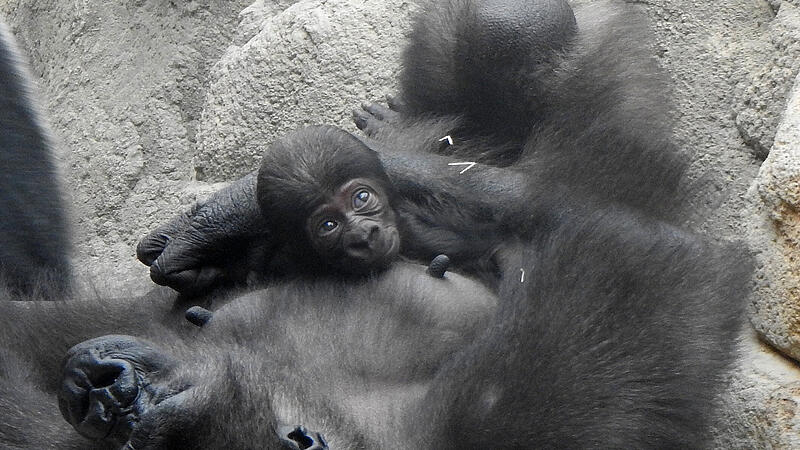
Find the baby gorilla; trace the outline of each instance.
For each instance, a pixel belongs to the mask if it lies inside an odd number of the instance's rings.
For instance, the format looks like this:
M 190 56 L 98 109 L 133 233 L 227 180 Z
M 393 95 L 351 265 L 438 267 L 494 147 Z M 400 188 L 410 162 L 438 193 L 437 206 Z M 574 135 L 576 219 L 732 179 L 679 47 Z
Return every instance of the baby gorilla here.
M 272 144 L 263 156 L 257 183 L 257 198 L 264 219 L 283 247 L 271 261 L 275 272 L 295 271 L 316 272 L 332 269 L 346 273 L 363 274 L 386 269 L 397 256 L 400 248 L 400 235 L 397 222 L 397 214 L 393 208 L 394 189 L 376 153 L 350 134 L 336 127 L 308 127 L 293 133 Z

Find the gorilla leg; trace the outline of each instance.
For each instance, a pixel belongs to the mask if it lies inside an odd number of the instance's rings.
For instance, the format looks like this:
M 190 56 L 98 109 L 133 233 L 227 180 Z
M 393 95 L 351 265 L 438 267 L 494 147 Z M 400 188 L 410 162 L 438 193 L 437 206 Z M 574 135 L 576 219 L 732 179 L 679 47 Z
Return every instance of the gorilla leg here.
M 425 13 L 420 15 L 412 31 L 411 39 L 404 53 L 404 64 L 400 79 L 402 98 L 411 116 L 431 114 L 441 116 L 464 115 L 463 133 L 457 133 L 460 140 L 472 136 L 491 135 L 497 145 L 501 139 L 520 144 L 539 115 L 551 87 L 549 82 L 562 61 L 561 55 L 572 45 L 577 29 L 571 7 L 563 0 L 520 1 L 516 0 L 452 0 L 443 2 L 432 2 Z
M 499 166 L 513 165 L 527 174 L 536 192 L 558 184 L 573 192 L 574 201 L 594 204 L 609 202 L 622 203 L 656 217 L 677 222 L 686 221 L 689 213 L 684 206 L 686 158 L 672 142 L 668 89 L 652 55 L 646 17 L 629 5 L 599 2 L 581 6 L 573 12 L 563 1 L 457 0 L 432 3 L 421 15 L 404 55 L 400 95 L 409 105 L 399 108 L 400 119 L 370 105 L 356 113 L 356 124 L 368 133 L 367 145 L 406 151 L 432 151 Z M 442 145 L 441 138 L 449 135 L 455 145 Z
M 47 298 L 64 294 L 70 284 L 66 222 L 48 131 L 32 99 L 32 93 L 28 82 L 30 78 L 6 26 L 0 22 L 0 187 L 0 280 L 8 287 L 11 295 L 28 298 L 32 296 Z
M 541 244 L 505 255 L 504 280 L 500 292 L 500 306 L 493 325 L 475 343 L 444 366 L 420 408 L 409 417 L 408 435 L 418 438 L 409 448 L 702 448 L 709 437 L 707 426 L 726 370 L 735 358 L 735 345 L 742 322 L 744 302 L 749 290 L 750 265 L 736 249 L 712 246 L 696 236 L 667 225 L 641 220 L 618 210 L 598 212 L 584 218 L 573 217 Z

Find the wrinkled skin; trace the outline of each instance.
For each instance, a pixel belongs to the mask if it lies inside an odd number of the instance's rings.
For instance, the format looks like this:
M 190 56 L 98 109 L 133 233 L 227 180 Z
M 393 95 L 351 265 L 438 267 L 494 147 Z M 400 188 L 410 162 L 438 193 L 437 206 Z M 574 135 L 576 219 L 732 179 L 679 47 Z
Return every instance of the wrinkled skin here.
M 376 182 L 363 179 L 354 179 L 334 191 L 330 202 L 320 205 L 305 223 L 310 242 L 323 259 L 335 261 L 335 265 L 357 272 L 368 272 L 374 269 L 382 269 L 392 262 L 397 255 L 400 245 L 394 212 L 386 200 L 386 194 Z

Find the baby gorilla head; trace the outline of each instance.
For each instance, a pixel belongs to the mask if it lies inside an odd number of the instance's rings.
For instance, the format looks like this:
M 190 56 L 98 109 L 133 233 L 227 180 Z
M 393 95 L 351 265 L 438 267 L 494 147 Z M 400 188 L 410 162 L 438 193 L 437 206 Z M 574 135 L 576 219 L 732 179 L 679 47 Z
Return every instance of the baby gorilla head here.
M 376 153 L 350 134 L 334 127 L 311 127 L 296 131 L 271 145 L 264 154 L 258 176 L 257 197 L 263 215 L 281 241 L 289 245 L 291 252 L 311 264 L 320 263 L 344 272 L 367 273 L 388 267 L 398 254 L 400 241 L 395 212 L 392 207 L 393 189 Z

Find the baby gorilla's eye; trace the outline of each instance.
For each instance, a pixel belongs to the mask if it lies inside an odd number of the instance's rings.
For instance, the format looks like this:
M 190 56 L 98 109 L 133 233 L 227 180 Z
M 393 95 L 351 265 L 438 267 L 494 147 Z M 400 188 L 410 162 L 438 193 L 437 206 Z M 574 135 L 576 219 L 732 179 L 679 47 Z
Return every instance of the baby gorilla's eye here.
M 354 197 L 353 204 L 355 209 L 360 209 L 366 205 L 370 197 L 370 193 L 365 190 L 361 190 L 356 193 Z
M 329 232 L 335 230 L 338 225 L 339 224 L 335 221 L 331 220 L 325 220 L 320 226 L 320 231 L 325 232 Z

